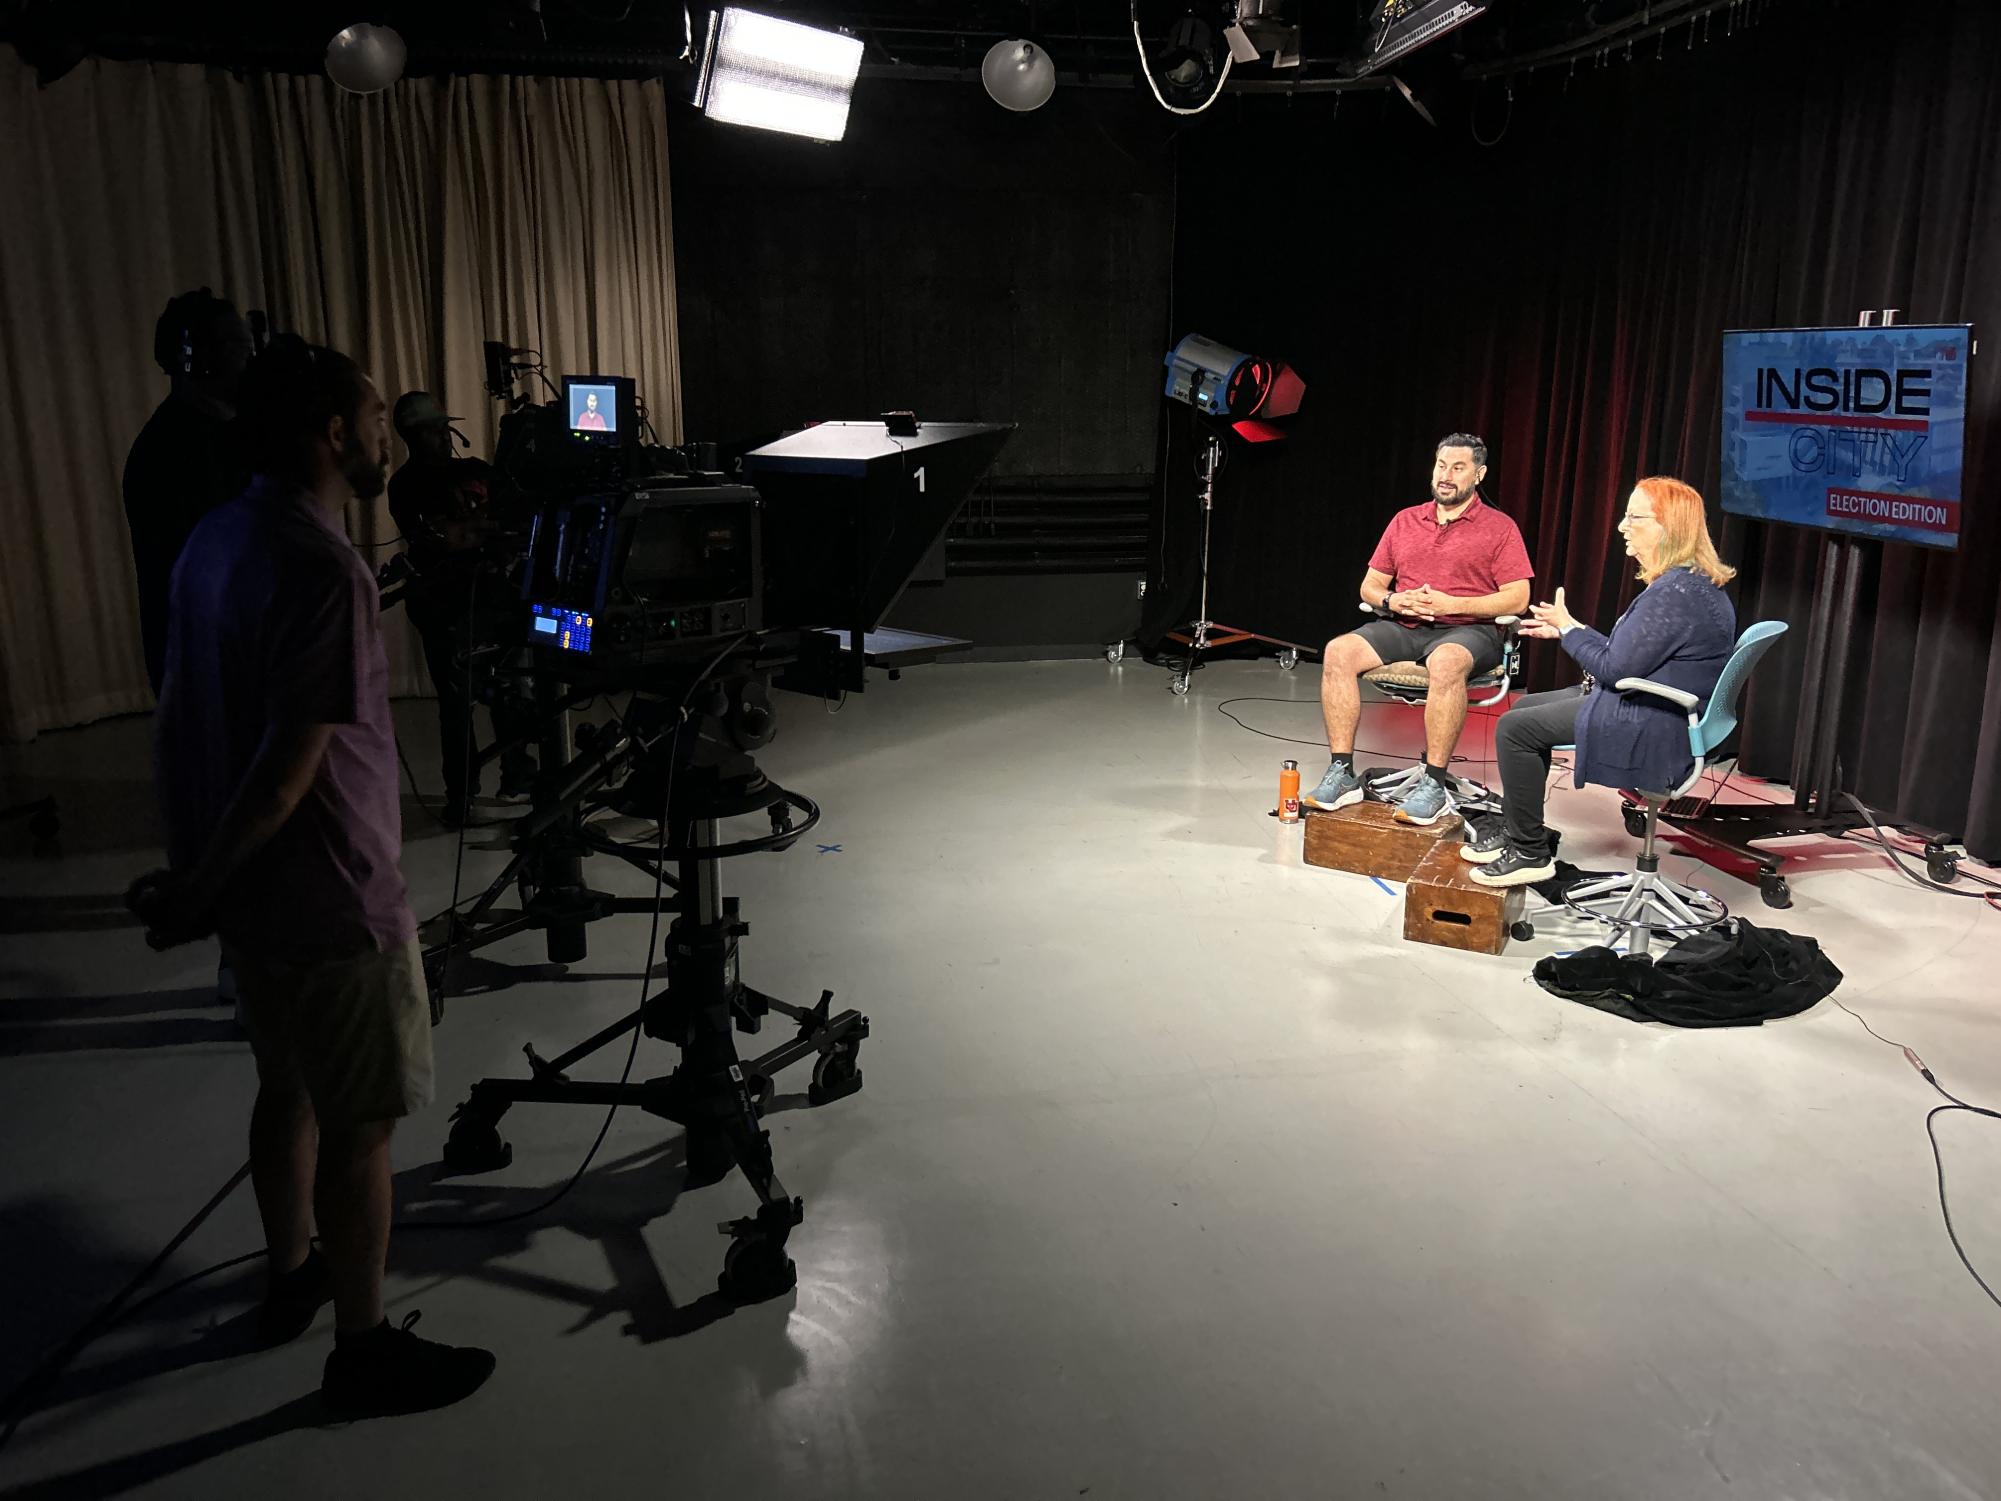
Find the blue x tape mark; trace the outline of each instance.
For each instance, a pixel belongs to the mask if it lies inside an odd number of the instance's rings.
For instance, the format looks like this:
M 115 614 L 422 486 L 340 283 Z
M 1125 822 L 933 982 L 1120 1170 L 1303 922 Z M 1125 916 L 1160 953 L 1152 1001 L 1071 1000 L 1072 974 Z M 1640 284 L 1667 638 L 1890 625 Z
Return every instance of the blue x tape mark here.
M 820 854 L 839 853 L 843 851 L 843 846 L 838 843 L 833 844 L 825 844 L 817 845 L 817 849 Z

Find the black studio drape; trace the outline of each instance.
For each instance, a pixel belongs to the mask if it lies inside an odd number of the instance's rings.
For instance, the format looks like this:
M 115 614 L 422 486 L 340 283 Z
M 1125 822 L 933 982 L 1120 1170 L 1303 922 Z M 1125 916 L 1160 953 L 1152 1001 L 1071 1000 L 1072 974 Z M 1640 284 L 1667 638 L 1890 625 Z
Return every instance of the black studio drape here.
M 1484 433 L 1493 449 L 1487 494 L 1521 523 L 1539 574 L 1538 598 L 1562 582 L 1579 617 L 1606 625 L 1637 589 L 1613 529 L 1633 480 L 1656 471 L 1682 476 L 1715 499 L 1719 465 L 1719 336 L 1727 328 L 1854 323 L 1859 309 L 1900 308 L 1902 321 L 1973 322 L 1986 345 L 1972 371 L 1967 429 L 1965 529 L 1958 554 L 1887 544 L 1872 549 L 1841 740 L 1845 787 L 1905 820 L 1963 834 L 1976 855 L 2001 856 L 2001 503 L 1982 499 L 2001 388 L 2001 6 L 1897 7 L 1781 1 L 1732 35 L 1720 24 L 1692 48 L 1682 32 L 1597 63 L 1481 85 L 1433 130 L 1393 95 L 1235 103 L 1183 138 L 1175 327 L 1290 360 L 1308 379 L 1307 404 L 1285 445 L 1236 453 L 1217 502 L 1213 616 L 1316 645 L 1353 624 L 1356 581 L 1388 514 L 1423 497 L 1433 441 L 1456 427 Z M 1787 777 L 1819 533 L 1723 518 L 1711 510 L 1725 556 L 1740 565 L 1739 619 L 1782 618 L 1795 627 L 1753 680 L 1743 746 L 1747 771 Z M 1195 530 L 1187 425 L 1173 422 L 1166 599 L 1186 600 Z M 1567 680 L 1559 652 L 1531 652 L 1531 687 Z

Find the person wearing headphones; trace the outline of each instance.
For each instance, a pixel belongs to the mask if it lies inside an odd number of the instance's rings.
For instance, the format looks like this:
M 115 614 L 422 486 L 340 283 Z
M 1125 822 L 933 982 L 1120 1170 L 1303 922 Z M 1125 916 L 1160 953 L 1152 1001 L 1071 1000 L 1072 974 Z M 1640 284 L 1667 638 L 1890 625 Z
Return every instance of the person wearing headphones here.
M 123 497 L 133 553 L 145 666 L 156 699 L 161 691 L 165 665 L 170 581 L 175 563 L 199 519 L 243 491 L 250 476 L 232 428 L 239 384 L 254 352 L 250 326 L 230 301 L 203 287 L 173 297 L 156 322 L 153 358 L 170 381 L 170 393 L 157 407 L 131 447 L 123 473 Z
M 438 699 L 445 823 L 454 828 L 467 821 L 480 781 L 474 754 L 472 671 L 467 654 L 476 633 L 478 605 L 499 606 L 504 585 L 488 579 L 486 599 L 480 599 L 481 545 L 502 519 L 497 472 L 482 460 L 456 457 L 453 445 L 465 442 L 441 404 L 427 391 L 409 391 L 396 400 L 393 421 L 410 454 L 388 483 L 388 507 L 402 534 L 415 575 L 406 596 L 410 619 L 419 635 Z M 518 746 L 502 753 L 500 794 L 505 798 L 525 794 L 535 766 L 526 749 Z M 504 741 L 518 739 L 524 724 L 506 683 L 492 694 L 496 736 Z

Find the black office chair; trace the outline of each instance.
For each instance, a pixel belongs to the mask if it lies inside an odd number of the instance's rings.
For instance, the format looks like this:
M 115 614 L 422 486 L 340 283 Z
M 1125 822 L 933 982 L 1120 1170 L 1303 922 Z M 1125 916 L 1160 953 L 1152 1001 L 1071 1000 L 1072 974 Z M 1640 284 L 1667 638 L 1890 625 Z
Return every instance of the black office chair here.
M 1469 708 L 1485 708 L 1504 702 L 1522 671 L 1522 642 L 1519 634 L 1520 616 L 1506 615 L 1492 621 L 1503 630 L 1502 660 L 1494 670 L 1472 676 L 1468 682 Z M 1419 706 L 1426 704 L 1430 679 L 1424 664 L 1413 661 L 1388 662 L 1363 674 L 1361 679 L 1395 702 Z M 1424 774 L 1422 762 L 1409 768 L 1382 771 L 1365 778 L 1369 798 L 1394 802 L 1414 787 Z M 1389 612 L 1364 601 L 1359 605 L 1363 613 L 1377 619 L 1395 619 Z M 1483 784 L 1455 778 L 1463 787 L 1476 790 L 1473 800 L 1493 796 Z

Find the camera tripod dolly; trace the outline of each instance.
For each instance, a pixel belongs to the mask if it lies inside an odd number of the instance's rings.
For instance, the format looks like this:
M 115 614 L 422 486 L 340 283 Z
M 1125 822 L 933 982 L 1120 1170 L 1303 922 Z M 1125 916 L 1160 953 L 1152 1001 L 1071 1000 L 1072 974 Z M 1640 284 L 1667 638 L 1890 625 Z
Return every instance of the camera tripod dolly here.
M 749 930 L 736 899 L 720 893 L 720 861 L 727 856 L 787 847 L 819 818 L 812 800 L 773 785 L 743 757 L 727 768 L 681 767 L 672 786 L 665 852 L 638 851 L 582 826 L 573 806 L 566 820 L 530 836 L 530 844 L 556 836 L 624 859 L 661 882 L 663 910 L 675 913 L 665 940 L 666 985 L 642 1007 L 549 1060 L 526 1046 L 530 1077 L 480 1079 L 455 1112 L 443 1159 L 451 1172 L 474 1173 L 505 1167 L 513 1156 L 497 1125 L 514 1103 L 631 1105 L 686 1128 L 686 1174 L 691 1187 L 718 1182 L 738 1165 L 760 1200 L 755 1214 L 718 1225 L 730 1239 L 719 1289 L 735 1303 L 776 1297 L 796 1285 L 796 1267 L 785 1251 L 789 1234 L 803 1219 L 803 1201 L 788 1194 L 777 1177 L 769 1133 L 760 1123 L 782 1069 L 813 1059 L 809 1102 L 817 1106 L 852 1094 L 863 1086 L 857 1056 L 871 1024 L 856 1010 L 833 1013 L 831 991 L 810 1007 L 789 1004 L 743 983 L 739 971 L 739 943 Z M 671 1073 L 641 1081 L 574 1080 L 570 1068 L 637 1028 L 680 1049 L 680 1063 Z M 652 899 L 608 897 L 579 888 L 562 898 L 564 910 L 501 920 L 473 941 L 480 944 L 531 926 L 548 926 L 552 935 L 617 912 L 652 911 Z M 756 1033 L 771 1012 L 795 1023 L 794 1036 L 752 1059 L 739 1057 L 734 1032 Z M 718 818 L 760 812 L 771 815 L 773 835 L 726 845 L 718 843 Z M 614 759 L 609 746 L 594 760 L 607 769 Z M 795 828 L 788 814 L 794 807 L 808 816 Z M 564 858 L 580 858 L 573 843 Z

